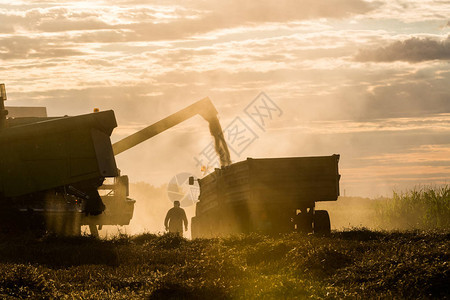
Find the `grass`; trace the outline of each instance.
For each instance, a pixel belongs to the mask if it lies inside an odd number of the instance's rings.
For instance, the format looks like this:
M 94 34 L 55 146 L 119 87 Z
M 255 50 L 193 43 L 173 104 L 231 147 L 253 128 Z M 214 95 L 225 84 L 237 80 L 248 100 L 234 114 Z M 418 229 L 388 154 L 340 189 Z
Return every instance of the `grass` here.
M 317 209 L 324 209 L 329 211 L 332 225 L 336 228 L 350 228 L 355 226 L 383 230 L 450 230 L 450 185 L 443 185 L 441 186 L 418 186 L 413 189 L 405 191 L 394 191 L 391 197 L 373 199 L 357 197 L 340 197 L 338 201 L 334 202 L 321 202 L 317 203 Z
M 392 198 L 379 200 L 375 202 L 375 211 L 380 223 L 391 228 L 419 229 L 450 229 L 450 186 L 445 185 L 443 186 L 421 186 L 405 192 L 393 192 Z
M 98 240 L 87 237 L 73 238 L 46 237 L 38 239 L 32 237 L 2 238 L 0 244 L 0 298 L 69 299 L 250 299 L 310 298 L 314 299 L 329 298 L 442 298 L 450 295 L 450 269 L 449 264 L 450 232 L 441 233 L 434 231 L 385 232 L 356 229 L 333 233 L 326 238 L 294 234 L 271 236 L 265 236 L 256 234 L 219 239 L 207 239 L 187 240 L 176 236 L 145 234 L 134 236 L 123 235 L 109 240 Z

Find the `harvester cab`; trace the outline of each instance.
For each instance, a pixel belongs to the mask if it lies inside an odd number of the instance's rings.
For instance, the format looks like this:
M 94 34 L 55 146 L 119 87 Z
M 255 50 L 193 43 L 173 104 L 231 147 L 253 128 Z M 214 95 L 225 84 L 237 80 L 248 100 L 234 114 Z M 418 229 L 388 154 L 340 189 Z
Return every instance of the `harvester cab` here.
M 82 225 L 88 225 L 90 229 L 91 234 L 98 237 L 98 230 L 101 230 L 104 225 L 117 225 L 121 226 L 125 225 L 129 225 L 134 213 L 135 200 L 129 198 L 129 178 L 125 175 L 121 175 L 111 178 L 107 178 L 103 184 L 103 185 L 98 188 L 99 193 L 106 208 L 101 215 L 97 216 L 84 217 L 82 220 Z

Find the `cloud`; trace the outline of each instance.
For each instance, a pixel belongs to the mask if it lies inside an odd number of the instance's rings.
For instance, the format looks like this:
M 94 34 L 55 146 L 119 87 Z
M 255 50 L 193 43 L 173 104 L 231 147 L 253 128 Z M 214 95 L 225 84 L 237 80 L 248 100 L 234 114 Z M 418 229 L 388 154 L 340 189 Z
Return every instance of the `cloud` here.
M 380 62 L 407 61 L 406 62 L 414 63 L 432 60 L 450 60 L 450 35 L 445 39 L 439 40 L 427 37 L 423 38 L 412 37 L 412 38 L 402 41 L 397 41 L 387 46 L 374 49 L 361 49 L 355 58 L 356 61 L 367 62 L 367 61 Z
M 297 21 L 324 18 L 343 18 L 357 14 L 363 14 L 373 10 L 376 4 L 358 0 L 281 0 L 262 0 L 257 2 L 250 0 L 241 0 L 221 1 L 173 1 L 159 5 L 151 4 L 136 7 L 132 6 L 115 9 L 105 5 L 98 5 L 93 9 L 66 6 L 41 9 L 32 8 L 24 13 L 3 11 L 0 15 L 0 32 L 9 33 L 24 28 L 32 32 L 47 32 L 86 31 L 79 35 L 79 42 L 89 42 L 93 41 L 106 42 L 171 40 L 185 38 L 218 30 L 244 26 L 254 26 L 258 24 Z M 107 34 L 110 32 L 120 34 Z
M 15 15 L 0 13 L 0 33 L 14 33 L 15 29 L 15 25 L 25 20 L 22 17 Z
M 102 14 L 107 12 L 105 11 L 94 12 L 90 11 L 79 11 L 69 8 L 53 7 L 51 8 L 41 9 L 33 8 L 22 12 L 16 11 L 8 11 L 4 10 L 0 11 L 0 33 L 13 33 L 17 31 L 25 30 L 29 32 L 59 32 L 77 30 L 95 30 L 112 28 L 113 26 L 101 20 Z
M 408 31 L 415 26 L 414 23 L 419 24 L 418 30 L 425 27 L 428 20 L 436 24 L 432 24 L 435 28 L 444 21 L 447 22 L 450 11 L 450 6 L 448 1 L 441 1 L 437 0 L 433 1 L 421 1 L 399 0 L 395 1 L 389 0 L 379 0 L 384 3 L 369 16 L 370 20 L 376 19 L 384 22 L 383 27 L 387 25 L 392 25 L 392 22 L 399 21 L 407 26 L 396 27 L 395 31 Z M 421 32 L 428 32 L 422 30 Z
M 101 0 L 83 3 L 64 1 L 17 2 L 0 5 L 0 70 L 5 74 L 10 106 L 47 106 L 50 115 L 76 115 L 91 112 L 94 107 L 114 110 L 120 127 L 113 135 L 116 139 L 154 122 L 206 96 L 210 97 L 220 113 L 222 125 L 227 126 L 263 90 L 283 109 L 283 118 L 275 120 L 265 132 L 258 131 L 259 139 L 244 155 L 256 157 L 298 156 L 342 154 L 343 184 L 354 182 L 355 190 L 363 178 L 374 191 L 376 179 L 387 186 L 386 178 L 422 182 L 431 174 L 437 178 L 449 178 L 448 151 L 439 156 L 426 149 L 415 156 L 410 155 L 407 162 L 397 160 L 422 145 L 441 145 L 442 150 L 449 149 L 450 79 L 447 54 L 449 40 L 447 28 L 441 28 L 448 20 L 450 5 L 443 5 L 442 1 L 428 2 L 341 0 L 228 0 L 120 0 L 115 2 Z M 158 182 L 180 170 L 195 170 L 194 156 L 210 142 L 209 132 L 202 118 L 195 118 L 119 158 L 119 166 L 135 180 Z M 432 63 L 413 64 L 405 63 L 371 64 L 359 63 L 369 61 L 398 61 L 419 62 L 434 59 Z M 364 174 L 374 174 L 373 167 L 381 175 L 367 179 Z M 362 48 L 381 41 L 390 41 L 368 49 Z M 356 60 L 355 49 L 361 49 Z M 412 180 L 408 174 L 419 174 Z
M 366 113 L 366 117 L 371 117 L 378 118 L 382 116 L 389 117 L 394 117 L 417 116 L 428 114 L 445 113 L 450 112 L 450 92 L 447 87 L 446 93 L 440 88 L 440 82 L 435 82 L 431 81 L 417 81 L 409 83 L 403 83 L 396 85 L 381 87 L 376 89 L 375 93 L 368 94 L 366 99 L 367 103 L 365 109 Z
M 263 0 L 257 2 L 250 0 L 216 1 L 201 1 L 197 7 L 202 13 L 194 19 L 183 19 L 173 22 L 158 24 L 145 24 L 130 25 L 139 36 L 146 36 L 146 38 L 163 39 L 183 38 L 216 30 L 241 26 L 249 26 L 266 23 L 277 22 L 285 23 L 292 21 L 297 21 L 324 18 L 343 18 L 355 14 L 363 14 L 372 10 L 374 5 L 360 0 L 333 0 L 329 1 L 305 0 L 301 1 L 295 0 L 285 0 L 281 1 L 273 0 Z
M 91 19 L 87 18 L 88 19 L 71 20 L 63 19 L 59 19 L 49 20 L 38 25 L 36 28 L 44 32 L 56 32 L 78 30 L 89 30 L 104 29 L 108 29 L 113 27 L 105 23 L 95 19 Z
M 284 22 L 292 20 L 300 20 L 320 18 L 342 18 L 354 14 L 366 13 L 372 9 L 373 5 L 367 2 L 358 0 L 330 0 L 326 1 L 322 0 L 305 0 L 301 1 L 295 0 L 262 0 L 257 2 L 250 0 L 243 0 L 221 1 L 203 1 L 200 7 L 214 11 L 213 17 L 222 18 L 217 20 L 233 23 L 241 24 L 245 22 Z
M 13 37 L 0 38 L 0 59 L 4 60 L 15 59 L 28 59 L 39 58 L 37 59 L 47 58 L 64 57 L 78 55 L 82 55 L 83 52 L 72 48 L 60 41 L 56 44 L 54 39 L 36 38 L 32 38 L 21 36 L 11 36 Z

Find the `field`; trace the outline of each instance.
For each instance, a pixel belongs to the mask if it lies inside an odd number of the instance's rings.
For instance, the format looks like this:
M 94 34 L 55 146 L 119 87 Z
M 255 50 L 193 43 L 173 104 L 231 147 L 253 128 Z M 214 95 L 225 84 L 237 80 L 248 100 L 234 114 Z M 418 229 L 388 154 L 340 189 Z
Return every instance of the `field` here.
M 424 187 L 401 193 L 394 193 L 391 199 L 370 199 L 351 197 L 341 198 L 337 202 L 321 203 L 320 209 L 328 209 L 335 229 L 328 238 L 294 233 L 270 236 L 256 234 L 235 236 L 221 239 L 204 239 L 190 240 L 171 235 L 140 234 L 136 235 L 121 234 L 100 239 L 87 236 L 67 238 L 51 236 L 35 237 L 31 235 L 0 237 L 0 299 L 26 298 L 37 299 L 305 299 L 386 298 L 409 299 L 439 299 L 450 298 L 450 187 Z M 141 208 L 136 220 L 153 220 L 144 214 L 155 210 L 155 205 L 148 205 L 148 211 Z M 148 185 L 140 185 L 142 196 L 156 190 Z M 165 209 L 162 204 L 154 218 L 162 216 Z M 164 194 L 162 188 L 159 197 Z
M 335 232 L 329 237 L 318 237 L 294 234 L 271 236 L 252 235 L 231 237 L 226 239 L 209 239 L 187 240 L 176 236 L 145 234 L 134 236 L 119 236 L 109 240 L 97 240 L 89 237 L 61 238 L 49 236 L 37 239 L 33 237 L 2 238 L 0 246 L 0 298 L 70 299 L 217 299 L 352 298 L 356 296 L 363 298 L 442 298 L 450 296 L 450 232 L 445 233 L 412 231 L 408 232 L 386 232 L 355 229 L 341 232 Z

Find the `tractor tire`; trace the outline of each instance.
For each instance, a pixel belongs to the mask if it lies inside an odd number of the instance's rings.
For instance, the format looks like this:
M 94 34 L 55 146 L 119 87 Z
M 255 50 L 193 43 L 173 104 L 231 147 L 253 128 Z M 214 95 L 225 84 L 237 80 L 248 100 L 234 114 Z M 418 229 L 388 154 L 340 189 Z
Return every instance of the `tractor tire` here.
M 323 210 L 316 210 L 314 214 L 314 234 L 320 236 L 329 236 L 331 233 L 331 225 L 329 215 L 327 211 Z

